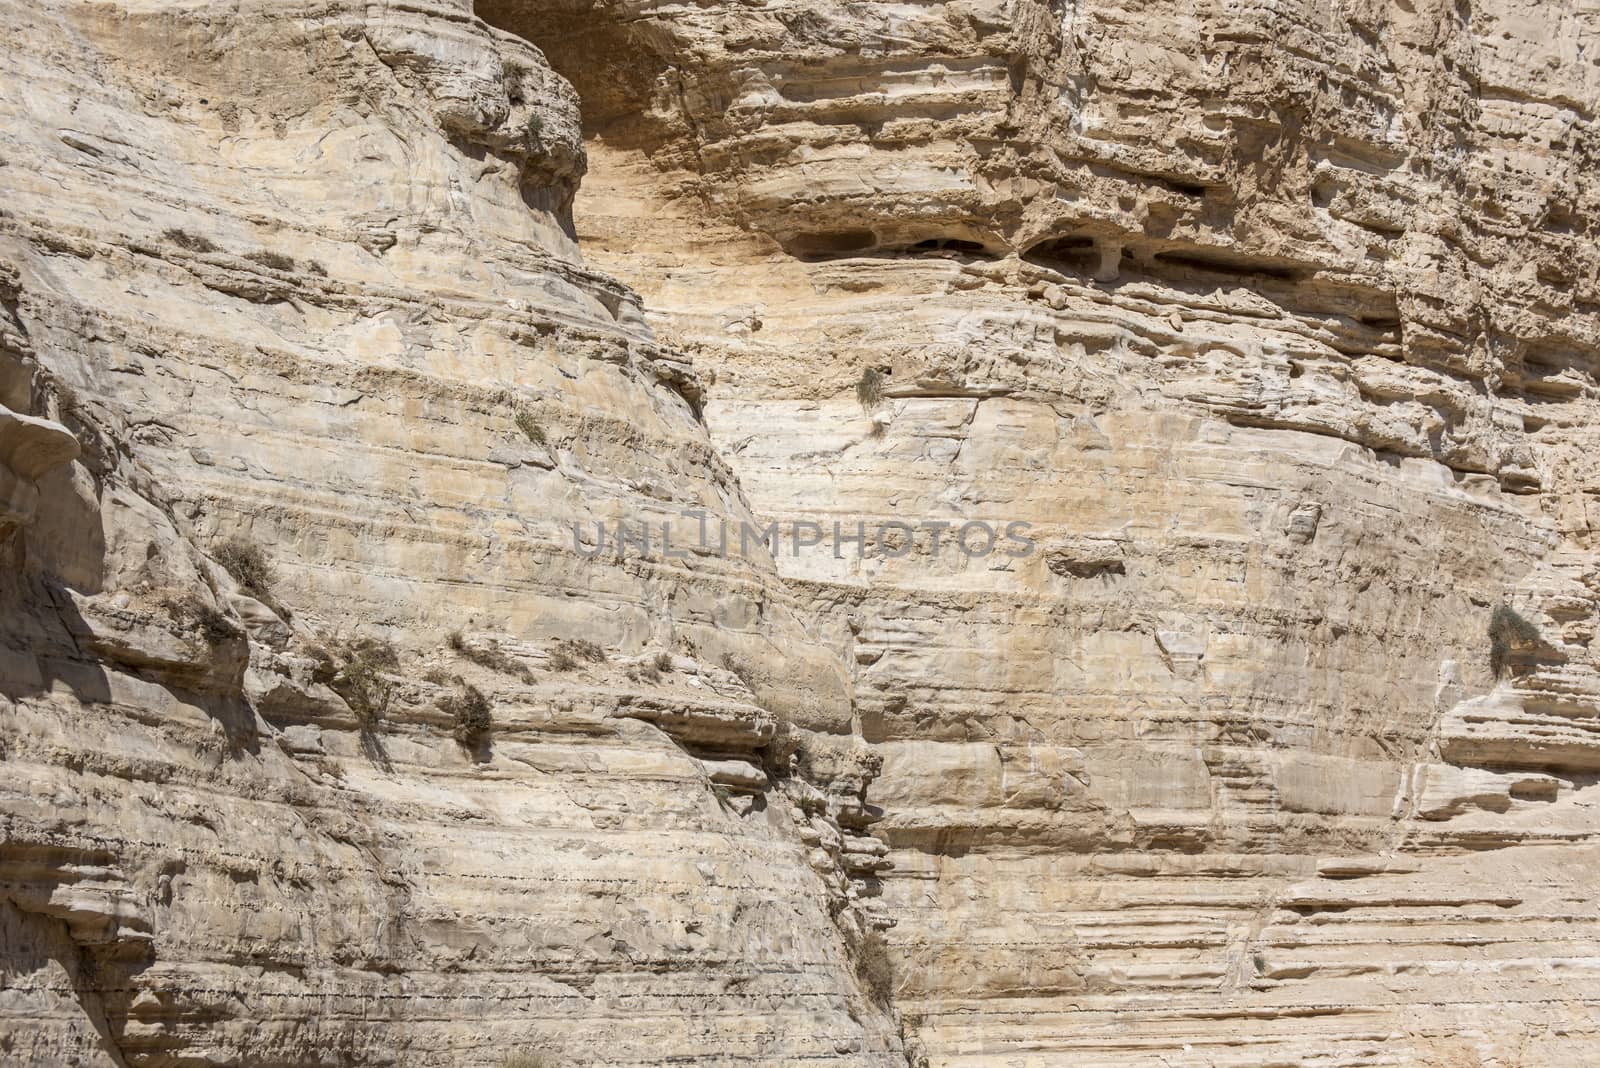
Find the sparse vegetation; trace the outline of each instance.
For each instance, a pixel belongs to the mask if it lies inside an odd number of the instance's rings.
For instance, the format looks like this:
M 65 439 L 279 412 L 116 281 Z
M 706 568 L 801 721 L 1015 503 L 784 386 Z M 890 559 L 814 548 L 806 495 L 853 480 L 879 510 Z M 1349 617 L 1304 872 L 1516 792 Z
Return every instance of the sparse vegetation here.
M 1487 630 L 1490 641 L 1489 655 L 1491 671 L 1497 679 L 1506 671 L 1509 656 L 1516 647 L 1531 645 L 1541 640 L 1536 626 L 1508 605 L 1502 603 L 1496 606 L 1491 614 Z
M 543 446 L 547 444 L 547 435 L 530 410 L 524 408 L 518 410 L 515 416 L 515 422 L 517 426 L 530 442 Z
M 873 1002 L 881 1006 L 887 1006 L 894 992 L 894 970 L 892 957 L 882 933 L 876 929 L 869 929 L 862 938 L 856 952 L 856 972 L 864 990 Z
M 594 642 L 584 639 L 566 639 L 557 643 L 557 649 L 565 652 L 576 660 L 598 663 L 606 662 L 607 655 L 604 649 Z
M 578 666 L 578 661 L 562 649 L 558 647 L 549 654 L 547 663 L 550 670 L 556 672 L 565 672 L 573 670 Z
M 380 639 L 363 638 L 313 650 L 319 661 L 314 677 L 316 681 L 325 683 L 349 705 L 363 729 L 371 730 L 387 715 L 395 684 L 388 676 L 398 669 L 399 655 L 391 643 Z
M 535 113 L 529 116 L 526 127 L 527 138 L 532 143 L 536 144 L 540 142 L 544 128 L 544 120 L 540 114 Z
M 660 683 L 661 677 L 661 672 L 652 659 L 629 667 L 627 674 L 628 678 L 635 682 L 644 682 L 652 684 Z
M 199 630 L 207 643 L 213 647 L 241 635 L 240 628 L 228 616 L 195 596 L 191 595 L 178 599 L 166 599 L 161 602 L 163 608 L 174 621 Z
M 531 684 L 533 680 L 532 673 L 525 664 L 508 654 L 497 643 L 492 640 L 481 646 L 467 642 L 460 631 L 452 631 L 447 638 L 448 647 L 458 655 L 484 668 L 518 678 L 526 684 Z
M 856 396 L 863 409 L 869 411 L 876 407 L 881 402 L 884 374 L 875 368 L 865 368 L 856 384 Z
M 275 577 L 274 570 L 262 549 L 254 543 L 237 537 L 224 542 L 213 551 L 213 557 L 239 584 L 243 589 L 260 599 L 265 600 L 270 597 L 271 587 Z
M 441 707 L 454 718 L 452 734 L 456 741 L 464 746 L 471 747 L 488 735 L 492 728 L 492 714 L 490 701 L 481 691 L 469 684 L 463 684 L 459 692 L 449 696 L 441 702 Z
M 670 653 L 663 651 L 657 654 L 654 660 L 654 665 L 659 672 L 666 673 L 671 673 L 674 669 L 674 664 L 673 659 Z
M 295 270 L 296 264 L 294 259 L 284 254 L 269 250 L 260 250 L 244 254 L 245 259 L 270 269 L 286 272 L 291 272 Z
M 521 1053 L 508 1056 L 502 1063 L 501 1068 L 555 1068 L 555 1061 L 542 1053 Z
M 218 251 L 218 246 L 207 238 L 178 228 L 170 228 L 164 231 L 163 236 L 169 242 L 188 251 L 196 253 L 209 253 Z
M 459 676 L 455 676 L 439 668 L 432 668 L 423 673 L 423 680 L 431 684 L 441 686 L 449 686 L 459 681 Z

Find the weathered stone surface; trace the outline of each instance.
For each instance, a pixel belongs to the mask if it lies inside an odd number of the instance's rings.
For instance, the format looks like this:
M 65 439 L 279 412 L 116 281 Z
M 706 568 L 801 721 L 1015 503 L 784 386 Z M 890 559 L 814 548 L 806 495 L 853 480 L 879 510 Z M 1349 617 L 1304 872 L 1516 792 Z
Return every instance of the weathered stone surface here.
M 0 1056 L 29 1064 L 493 1065 L 524 1051 L 560 1064 L 1588 1065 L 1600 1028 L 1600 893 L 1594 888 L 1600 564 L 1593 547 L 1600 292 L 1592 14 L 1569 2 L 1180 4 L 1134 0 L 738 5 L 529 0 L 373 5 L 0 1 L 0 191 L 0 594 Z M 684 520 L 730 523 L 1025 522 L 1029 552 L 971 557 L 922 533 L 890 560 L 830 550 L 621 554 L 595 527 Z M 1496 679 L 1484 627 L 1502 603 L 1532 624 Z M 486 705 L 493 728 L 472 745 L 452 733 L 467 698 Z
M 904 560 L 784 553 L 777 566 L 823 613 L 846 612 L 861 729 L 885 761 L 866 798 L 896 866 L 880 880 L 908 1046 L 934 1065 L 1584 1064 L 1597 1022 L 1595 894 L 1589 884 L 1596 567 L 1592 538 L 1597 263 L 1593 246 L 1596 68 L 1580 57 L 1594 30 L 1574 6 L 1532 3 L 1195 5 L 1133 2 L 779 6 L 486 2 L 479 13 L 537 42 L 584 99 L 591 164 L 574 213 L 589 258 L 637 288 L 662 339 L 696 355 L 708 423 L 763 521 L 1027 521 L 1038 551 L 1018 559 L 934 553 L 926 536 Z M 1498 685 L 1488 669 L 1487 619 L 1498 603 L 1515 605 L 1541 632 Z M 881 375 L 881 403 L 859 404 L 855 387 L 868 369 Z
M 32 521 L 0 533 L 0 1059 L 9 1064 L 498 1065 L 515 1053 L 540 1053 L 552 1063 L 905 1063 L 895 1022 L 865 994 L 851 955 L 864 927 L 840 870 L 814 871 L 795 824 L 813 819 L 789 795 L 833 797 L 790 774 L 768 751 L 778 731 L 849 732 L 852 684 L 840 652 L 766 559 L 644 561 L 584 553 L 572 530 L 700 510 L 737 521 L 750 512 L 698 416 L 690 361 L 657 344 L 631 292 L 579 259 L 569 213 L 584 161 L 575 96 L 532 46 L 477 22 L 465 5 L 151 4 L 0 4 L 0 294 L 5 297 L 0 466 L 40 485 Z M 470 688 L 486 701 L 493 727 L 472 747 L 455 741 L 449 701 Z M 623 670 L 666 649 L 666 670 L 646 685 Z

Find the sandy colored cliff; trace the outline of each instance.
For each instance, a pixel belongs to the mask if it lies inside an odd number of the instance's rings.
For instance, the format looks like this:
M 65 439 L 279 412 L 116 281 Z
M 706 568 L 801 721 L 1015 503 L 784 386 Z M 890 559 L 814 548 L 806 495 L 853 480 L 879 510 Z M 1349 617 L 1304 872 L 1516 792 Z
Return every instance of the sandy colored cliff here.
M 1600 676 L 1594 656 L 1600 573 L 1590 528 L 1600 489 L 1600 254 L 1596 250 L 1600 13 L 1577 0 L 1464 2 L 751 4 L 528 0 L 400 4 L 0 1 L 0 1061 L 31 1066 L 705 1065 L 1581 1068 L 1600 1037 Z M 693 517 L 718 525 L 1027 523 L 1032 552 L 970 556 L 921 532 L 894 557 L 845 550 L 637 552 L 586 532 Z

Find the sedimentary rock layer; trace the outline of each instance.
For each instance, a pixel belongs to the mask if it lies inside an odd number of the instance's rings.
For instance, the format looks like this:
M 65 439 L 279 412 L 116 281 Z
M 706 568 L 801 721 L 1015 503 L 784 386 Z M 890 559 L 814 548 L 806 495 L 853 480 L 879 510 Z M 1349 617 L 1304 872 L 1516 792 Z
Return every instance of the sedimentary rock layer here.
M 870 928 L 850 903 L 840 850 L 806 842 L 860 809 L 861 780 L 796 772 L 834 734 L 844 767 L 852 718 L 849 676 L 833 643 L 763 558 L 624 559 L 584 544 L 597 523 L 699 510 L 721 518 L 750 514 L 699 418 L 700 388 L 684 356 L 655 342 L 632 292 L 582 264 L 571 235 L 571 199 L 584 166 L 576 97 L 533 47 L 448 6 L 50 3 L 1 5 L 0 246 L 5 314 L 0 419 L 0 597 L 0 1060 L 19 1064 L 497 1065 L 517 1053 L 561 1063 L 903 1063 L 898 1034 L 857 977 L 852 953 Z M 466 707 L 489 709 L 489 731 L 463 730 Z
M 815 606 L 848 617 L 862 731 L 885 761 L 869 792 L 894 864 L 881 879 L 906 1033 L 932 1064 L 1582 1064 L 1596 1024 L 1596 898 L 1590 890 L 1596 568 L 1590 532 L 1597 289 L 1592 237 L 1595 81 L 1592 16 L 1567 4 L 1285 4 L 580 5 L 535 19 L 530 5 L 498 0 L 479 12 L 539 44 L 584 97 L 590 168 L 574 212 L 585 253 L 639 290 L 661 336 L 691 354 L 708 384 L 707 421 L 763 520 L 1029 521 L 1039 551 L 1025 559 L 969 558 L 925 536 L 899 561 L 820 552 L 779 558 L 779 569 Z M 1486 629 L 1496 604 L 1515 606 L 1536 631 L 1497 680 Z M 873 374 L 883 401 L 861 406 L 854 387 Z M 611 78 L 622 54 L 648 77 Z
M 1594 16 L 1578 3 L 662 3 L 506 0 L 398 5 L 1 2 L 0 348 L 0 1055 L 23 1064 L 495 1065 L 523 1052 L 556 1064 L 1586 1065 L 1600 1028 L 1595 833 L 1598 567 L 1592 541 L 1597 315 Z M 830 551 L 629 551 L 598 528 L 703 518 L 712 523 L 1026 522 L 1033 552 L 971 557 L 925 531 L 896 559 Z

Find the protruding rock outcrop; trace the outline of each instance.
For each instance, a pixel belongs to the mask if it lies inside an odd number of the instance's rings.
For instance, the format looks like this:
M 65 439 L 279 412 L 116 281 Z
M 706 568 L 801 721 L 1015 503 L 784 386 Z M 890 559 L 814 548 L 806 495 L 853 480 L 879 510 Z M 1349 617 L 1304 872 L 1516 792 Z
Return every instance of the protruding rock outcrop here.
M 38 480 L 51 470 L 75 459 L 80 450 L 77 440 L 64 426 L 46 419 L 20 414 L 0 404 L 0 530 L 29 523 L 37 512 L 39 491 Z

